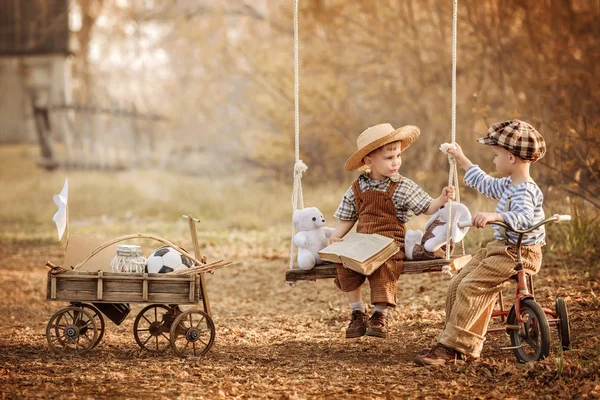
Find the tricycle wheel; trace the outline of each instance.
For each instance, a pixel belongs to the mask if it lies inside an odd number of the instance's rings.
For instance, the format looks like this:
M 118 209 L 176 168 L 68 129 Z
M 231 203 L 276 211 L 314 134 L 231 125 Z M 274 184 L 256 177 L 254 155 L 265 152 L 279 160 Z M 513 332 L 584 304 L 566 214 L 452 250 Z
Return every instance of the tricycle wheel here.
M 531 361 L 538 361 L 547 357 L 550 349 L 550 336 L 548 323 L 543 309 L 530 297 L 521 301 L 520 306 L 520 312 L 523 322 L 519 324 L 515 310 L 515 306 L 512 307 L 508 315 L 507 322 L 508 325 L 519 326 L 519 329 L 510 329 L 509 333 L 513 350 L 518 361 L 523 363 Z
M 49 346 L 57 354 L 81 355 L 86 353 L 93 348 L 98 339 L 99 333 L 97 325 L 91 312 L 79 307 L 70 306 L 58 311 L 52 316 L 49 322 L 46 330 L 46 334 Z
M 214 343 L 215 335 L 215 326 L 210 316 L 204 312 L 199 310 L 190 310 L 184 312 L 176 318 L 171 328 L 171 345 L 176 354 L 182 357 L 202 356 L 208 352 Z
M 559 337 L 561 344 L 563 350 L 569 350 L 571 341 L 570 330 L 570 325 L 567 307 L 564 298 L 557 298 L 555 304 L 556 313 L 559 320 L 557 327 Z
M 103 337 L 105 329 L 105 322 L 102 314 L 97 308 L 92 305 L 84 303 L 71 303 L 72 306 L 81 308 L 86 309 L 89 311 L 93 318 L 99 331 L 98 333 L 98 337 L 92 346 L 92 348 L 98 345 Z
M 162 352 L 170 345 L 169 331 L 171 324 L 170 322 L 174 319 L 171 307 L 160 304 L 154 304 L 146 307 L 140 311 L 135 320 L 133 329 L 134 337 L 138 345 L 143 349 L 153 352 Z

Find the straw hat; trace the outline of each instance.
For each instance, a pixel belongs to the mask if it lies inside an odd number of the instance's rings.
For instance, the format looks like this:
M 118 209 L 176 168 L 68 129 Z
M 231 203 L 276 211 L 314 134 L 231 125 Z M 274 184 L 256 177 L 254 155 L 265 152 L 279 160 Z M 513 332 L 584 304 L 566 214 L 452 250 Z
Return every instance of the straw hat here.
M 420 134 L 419 128 L 412 125 L 407 125 L 395 130 L 390 123 L 384 123 L 369 128 L 361 133 L 357 139 L 357 144 L 358 150 L 348 158 L 344 166 L 345 171 L 353 171 L 359 169 L 364 165 L 363 158 L 376 149 L 386 144 L 397 141 L 401 141 L 401 150 L 403 151 L 407 148 L 417 139 Z

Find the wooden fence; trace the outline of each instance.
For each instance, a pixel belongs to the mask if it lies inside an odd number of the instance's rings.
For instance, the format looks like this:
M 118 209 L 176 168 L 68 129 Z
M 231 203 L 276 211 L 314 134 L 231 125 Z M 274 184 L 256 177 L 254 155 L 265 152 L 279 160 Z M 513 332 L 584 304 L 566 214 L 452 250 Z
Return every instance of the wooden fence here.
M 103 169 L 113 170 L 150 167 L 161 157 L 157 152 L 157 141 L 168 125 L 165 118 L 156 114 L 139 113 L 133 105 L 130 109 L 116 108 L 107 108 L 85 105 L 61 104 L 46 107 L 34 106 L 33 111 L 36 129 L 42 156 L 40 165 L 47 169 L 64 168 Z

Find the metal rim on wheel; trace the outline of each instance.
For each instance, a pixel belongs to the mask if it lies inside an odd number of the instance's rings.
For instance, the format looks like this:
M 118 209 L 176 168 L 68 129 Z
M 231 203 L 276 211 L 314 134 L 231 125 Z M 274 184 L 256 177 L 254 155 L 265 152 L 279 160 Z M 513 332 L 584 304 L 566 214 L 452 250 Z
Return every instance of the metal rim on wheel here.
M 539 361 L 547 357 L 550 349 L 550 336 L 548 323 L 543 310 L 533 299 L 529 298 L 521 301 L 520 306 L 520 313 L 523 320 L 522 324 L 518 322 L 514 305 L 510 311 L 507 320 L 507 325 L 519 326 L 519 329 L 510 329 L 509 332 L 514 353 L 519 362 Z
M 562 349 L 565 350 L 569 350 L 571 342 L 570 328 L 570 324 L 568 314 L 567 306 L 564 298 L 557 298 L 555 304 L 555 308 L 557 316 L 559 320 L 557 327 L 559 337 Z
M 176 318 L 171 328 L 171 345 L 176 354 L 182 357 L 197 357 L 205 355 L 213 345 L 215 337 L 215 326 L 210 316 L 203 311 L 197 310 L 190 310 L 184 312 Z
M 143 349 L 153 352 L 161 352 L 167 349 L 170 345 L 170 339 L 169 334 L 171 326 L 171 322 L 174 318 L 172 312 L 172 308 L 162 304 L 154 304 L 146 307 L 139 312 L 135 320 L 133 328 L 134 337 L 138 345 Z
M 91 312 L 80 307 L 70 306 L 56 312 L 51 318 L 47 326 L 46 335 L 49 346 L 55 353 L 60 354 L 82 355 L 92 349 L 98 340 L 99 331 L 95 320 Z

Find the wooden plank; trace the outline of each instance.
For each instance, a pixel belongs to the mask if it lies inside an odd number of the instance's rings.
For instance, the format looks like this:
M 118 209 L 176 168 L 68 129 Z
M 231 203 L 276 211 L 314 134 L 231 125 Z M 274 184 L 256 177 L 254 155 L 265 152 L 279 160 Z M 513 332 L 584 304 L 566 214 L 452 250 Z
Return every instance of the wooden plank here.
M 302 280 L 308 280 L 329 279 L 337 277 L 337 268 L 336 264 L 330 263 L 326 263 L 328 264 L 318 265 L 310 270 L 292 269 L 288 269 L 285 276 L 287 282 L 292 282 Z
M 149 274 L 145 278 L 144 274 L 136 273 L 111 273 L 103 272 L 103 278 L 113 278 L 116 280 L 136 280 L 140 281 L 145 279 L 151 281 L 188 281 L 194 279 L 186 275 L 156 274 Z M 97 280 L 97 272 L 77 271 L 70 271 L 61 274 L 57 274 L 56 277 L 61 280 Z
M 200 294 L 202 299 L 204 311 L 210 316 L 212 316 L 206 288 L 204 273 L 200 273 L 199 276 L 199 284 Z M 190 216 L 189 219 L 189 225 L 193 243 L 194 247 L 194 254 L 197 260 L 201 258 L 200 251 L 197 235 L 196 229 L 195 225 L 196 219 Z
M 56 276 L 53 276 L 52 274 L 50 284 L 51 285 L 50 292 L 50 297 L 51 299 L 55 299 L 56 297 L 57 288 L 56 287 Z
M 148 299 L 148 280 L 146 279 L 145 278 L 143 282 L 142 297 L 144 301 L 147 301 Z M 144 274 L 144 277 L 147 278 L 147 274 Z
M 199 301 L 198 290 L 199 284 L 196 276 L 167 277 L 162 274 L 149 274 L 163 276 L 145 276 L 145 274 L 130 274 L 87 272 L 78 272 L 74 271 L 56 275 L 49 274 L 47 299 L 67 301 L 94 301 L 123 303 L 127 302 L 138 303 L 147 302 L 173 304 L 194 304 Z
M 453 266 L 452 270 L 455 271 L 459 271 L 471 261 L 472 257 L 473 256 L 469 254 L 467 255 L 461 256 L 454 259 L 452 265 Z
M 102 276 L 103 272 L 102 271 L 98 271 L 97 290 L 97 300 L 102 300 L 103 292 L 103 283 Z
M 50 300 L 57 301 L 69 301 L 92 302 L 115 303 L 151 303 L 174 304 L 197 304 L 199 300 L 190 301 L 189 293 L 149 293 L 148 300 L 143 300 L 141 293 L 123 292 L 104 292 L 102 301 L 96 299 L 97 292 L 95 291 L 57 291 L 56 298 Z
M 302 270 L 298 268 L 290 269 L 287 270 L 285 276 L 287 282 L 292 282 L 304 280 L 308 280 L 312 281 L 320 279 L 331 279 L 337 277 L 337 264 L 331 263 L 324 264 L 315 266 L 312 270 Z M 443 259 L 408 261 L 404 261 L 404 266 L 402 274 L 433 272 L 440 272 L 444 266 L 449 265 L 456 259 L 464 260 L 463 256 L 452 256 L 450 261 Z

